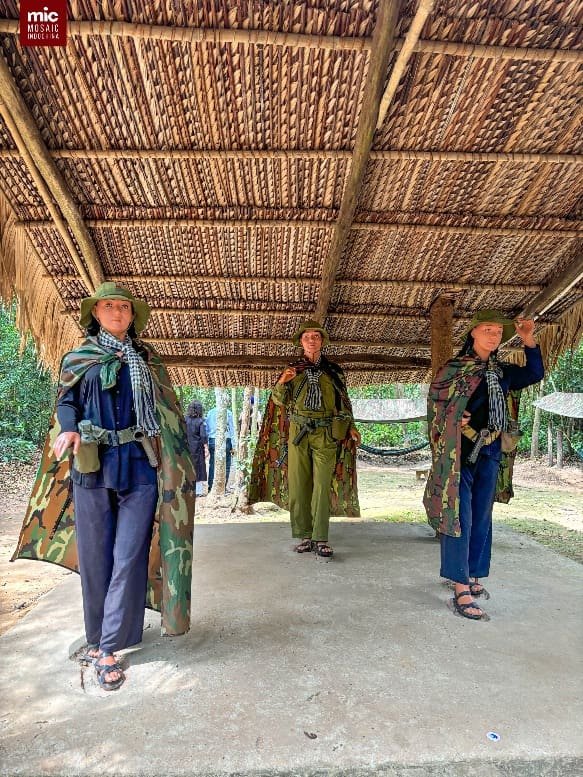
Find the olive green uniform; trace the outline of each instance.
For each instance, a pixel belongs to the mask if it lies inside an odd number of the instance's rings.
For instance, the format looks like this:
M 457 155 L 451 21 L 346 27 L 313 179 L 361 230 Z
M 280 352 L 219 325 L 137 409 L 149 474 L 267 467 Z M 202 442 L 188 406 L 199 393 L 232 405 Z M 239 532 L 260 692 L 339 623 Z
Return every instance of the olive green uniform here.
M 308 391 L 308 382 L 304 374 L 300 373 L 292 380 L 284 384 L 276 384 L 271 395 L 274 403 L 286 407 L 290 418 L 288 453 L 288 477 L 290 517 L 293 538 L 310 538 L 318 543 L 328 541 L 330 510 L 330 489 L 337 458 L 338 442 L 332 437 L 331 426 L 332 417 L 337 412 L 348 413 L 345 407 L 338 408 L 338 393 L 330 376 L 324 372 L 319 379 L 322 396 L 322 407 L 317 411 L 306 409 L 305 402 Z M 313 420 L 317 424 L 316 428 L 308 432 L 296 446 L 293 441 L 307 420 Z

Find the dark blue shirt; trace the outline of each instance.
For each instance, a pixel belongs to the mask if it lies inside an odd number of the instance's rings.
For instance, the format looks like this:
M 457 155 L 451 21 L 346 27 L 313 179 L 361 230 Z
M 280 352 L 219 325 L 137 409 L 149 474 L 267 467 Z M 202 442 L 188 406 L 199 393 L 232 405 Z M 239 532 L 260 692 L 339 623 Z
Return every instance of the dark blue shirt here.
M 100 373 L 101 365 L 95 365 L 89 368 L 82 378 L 57 401 L 57 415 L 62 432 L 78 431 L 77 423 L 82 420 L 90 420 L 94 425 L 110 430 L 120 430 L 136 425 L 129 368 L 128 364 L 122 363 L 118 374 L 117 383 L 111 389 L 105 390 L 101 386 Z M 99 445 L 99 454 L 101 465 L 100 470 L 94 473 L 83 474 L 72 468 L 71 475 L 73 482 L 88 488 L 104 487 L 121 491 L 126 491 L 136 485 L 157 483 L 157 470 L 149 464 L 141 443 L 131 442 L 117 446 Z
M 501 365 L 503 374 L 499 381 L 505 397 L 510 390 L 518 390 L 539 382 L 544 376 L 544 367 L 539 346 L 531 347 L 525 347 L 526 365 L 522 366 L 507 364 Z M 470 426 L 477 431 L 487 427 L 488 423 L 489 407 L 487 380 L 483 377 L 469 400 L 465 410 L 471 413 Z M 501 439 L 499 436 L 494 442 L 482 448 L 482 455 L 500 458 L 501 452 Z M 462 435 L 462 461 L 466 460 L 474 445 L 472 441 Z

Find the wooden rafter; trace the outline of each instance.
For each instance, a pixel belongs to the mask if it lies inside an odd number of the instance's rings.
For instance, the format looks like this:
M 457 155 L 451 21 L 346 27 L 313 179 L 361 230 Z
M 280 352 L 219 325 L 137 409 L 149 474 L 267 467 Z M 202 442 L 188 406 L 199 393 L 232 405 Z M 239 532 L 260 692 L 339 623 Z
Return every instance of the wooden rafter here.
M 247 367 L 264 368 L 268 367 L 279 368 L 289 363 L 289 355 L 275 356 L 243 355 L 209 356 L 164 356 L 164 363 L 169 367 L 216 368 L 238 368 Z M 429 368 L 431 359 L 424 357 L 401 357 L 372 354 L 360 353 L 348 355 L 335 355 L 333 360 L 344 365 L 351 365 L 353 369 L 359 369 L 358 365 L 377 366 L 387 368 L 397 367 L 414 368 Z
M 193 44 L 202 43 L 245 45 L 263 45 L 343 51 L 370 51 L 373 39 L 366 37 L 357 37 L 286 33 L 262 30 L 249 30 L 226 28 L 204 28 L 151 25 L 130 22 L 98 20 L 76 21 L 68 20 L 68 34 L 72 37 L 119 37 L 143 40 L 163 40 Z M 484 59 L 509 59 L 531 61 L 550 61 L 576 63 L 583 61 L 583 50 L 545 49 L 533 47 L 512 47 L 420 39 L 415 45 L 414 52 L 461 57 L 470 57 Z M 0 19 L 0 33 L 17 35 L 19 31 L 19 19 Z M 400 38 L 395 41 L 395 50 L 404 46 L 404 39 Z
M 118 160 L 165 161 L 253 160 L 330 160 L 339 161 L 352 159 L 352 152 L 347 150 L 312 149 L 300 150 L 264 150 L 260 149 L 230 150 L 201 149 L 197 150 L 117 149 L 60 149 L 48 151 L 52 159 L 120 161 Z M 532 164 L 583 164 L 583 154 L 523 152 L 479 152 L 411 150 L 371 150 L 369 157 L 375 161 L 411 161 Z M 0 149 L 0 160 L 11 160 L 19 156 L 18 149 Z
M 434 6 L 434 0 L 419 0 L 419 4 L 391 72 L 390 77 L 380 102 L 376 125 L 376 130 L 382 126 L 389 106 L 392 101 L 402 76 L 413 53 L 420 36 L 423 27 Z
M 197 284 L 206 283 L 223 283 L 236 284 L 251 283 L 294 284 L 315 285 L 319 283 L 319 279 L 311 276 L 271 276 L 249 275 L 244 276 L 198 275 L 190 277 L 183 272 L 182 274 L 157 275 L 113 274 L 108 275 L 108 280 L 124 283 L 139 282 L 156 282 L 166 284 L 191 281 Z M 438 288 L 446 288 L 450 291 L 458 292 L 476 289 L 476 283 L 465 283 L 439 279 L 431 280 L 399 279 L 344 278 L 336 280 L 335 286 L 341 288 L 360 287 L 374 289 L 381 289 L 388 286 L 404 288 L 408 290 L 430 290 Z M 480 289 L 486 291 L 495 291 L 503 293 L 537 293 L 544 288 L 542 284 L 512 284 L 479 282 Z M 64 281 L 74 281 L 76 276 L 68 274 L 56 274 L 51 277 Z
M 583 281 L 583 254 L 580 254 L 572 261 L 564 271 L 554 278 L 550 284 L 543 290 L 521 311 L 521 315 L 530 317 L 539 318 L 552 308 L 557 302 L 577 284 Z
M 321 321 L 325 318 L 331 298 L 336 273 L 354 217 L 374 136 L 380 101 L 388 64 L 394 45 L 394 35 L 399 9 L 398 0 L 380 0 L 377 19 L 373 36 L 373 44 L 355 140 L 353 157 L 340 208 L 328 251 L 323 263 L 322 280 L 314 317 Z
M 85 284 L 91 291 L 104 280 L 104 275 L 96 249 L 78 210 L 77 205 L 54 161 L 50 156 L 33 117 L 16 87 L 4 58 L 0 56 L 0 114 L 13 133 L 13 138 L 29 170 L 39 189 L 40 194 L 54 219 L 57 227 L 61 233 Z M 64 226 L 63 219 L 80 247 L 81 255 L 76 251 Z M 52 202 L 53 198 L 61 214 Z
M 358 220 L 352 222 L 348 228 L 353 230 L 382 232 L 406 229 L 429 233 L 457 233 L 461 234 L 522 236 L 530 234 L 535 234 L 543 237 L 574 238 L 583 237 L 583 223 L 569 219 L 552 219 L 556 227 L 550 228 L 540 227 L 540 218 L 520 217 L 520 223 L 528 226 L 512 227 L 499 226 L 496 222 L 501 217 L 489 217 L 475 216 L 483 223 L 479 225 L 462 225 L 427 223 L 416 223 L 403 220 L 386 222 Z M 213 219 L 191 218 L 145 218 L 113 219 L 86 219 L 86 227 L 104 229 L 173 227 L 224 228 L 228 227 L 258 229 L 286 228 L 335 229 L 335 222 L 305 218 L 289 219 Z M 31 228 L 53 228 L 52 222 L 45 220 L 20 220 L 16 226 Z M 439 217 L 451 218 L 460 216 L 447 213 L 424 213 L 424 219 Z M 382 213 L 376 212 L 375 217 L 382 217 Z M 367 213 L 362 212 L 360 218 L 366 217 Z

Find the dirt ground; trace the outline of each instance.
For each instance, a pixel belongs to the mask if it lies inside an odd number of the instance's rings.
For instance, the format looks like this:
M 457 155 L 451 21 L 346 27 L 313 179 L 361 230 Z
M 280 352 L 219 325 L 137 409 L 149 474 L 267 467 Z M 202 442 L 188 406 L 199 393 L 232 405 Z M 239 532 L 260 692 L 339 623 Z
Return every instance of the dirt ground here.
M 65 576 L 72 573 L 55 565 L 23 560 L 13 564 L 9 560 L 16 545 L 37 464 L 27 465 L 0 464 L 0 625 L 0 635 L 8 630 Z M 583 492 L 583 467 L 548 468 L 543 462 L 518 461 L 515 470 L 516 499 L 512 503 L 518 511 L 513 519 L 527 513 L 530 520 L 550 521 L 583 534 L 583 514 L 580 497 Z M 359 491 L 363 520 L 423 520 L 421 501 L 424 482 L 416 479 L 415 472 L 425 462 L 418 457 L 412 460 L 389 464 L 367 461 L 359 462 Z M 245 514 L 233 507 L 234 496 L 230 494 L 217 500 L 210 496 L 197 500 L 196 523 L 220 523 L 230 521 L 284 520 L 287 514 L 274 506 L 263 504 L 256 507 L 251 514 Z M 394 505 L 394 515 L 387 514 L 387 505 Z M 509 506 L 500 506 L 509 513 Z

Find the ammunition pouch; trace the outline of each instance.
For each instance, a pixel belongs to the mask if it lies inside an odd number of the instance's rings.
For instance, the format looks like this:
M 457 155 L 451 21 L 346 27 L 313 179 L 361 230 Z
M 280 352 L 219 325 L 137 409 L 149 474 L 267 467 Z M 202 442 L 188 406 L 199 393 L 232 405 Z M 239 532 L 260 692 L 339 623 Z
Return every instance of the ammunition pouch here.
M 333 417 L 331 424 L 331 434 L 334 440 L 339 442 L 346 439 L 351 423 L 351 417 L 338 414 Z
M 152 442 L 140 427 L 134 426 L 119 430 L 108 430 L 94 425 L 88 420 L 82 420 L 78 425 L 81 441 L 78 453 L 74 456 L 73 467 L 82 474 L 88 474 L 98 471 L 100 467 L 99 452 L 98 445 L 108 445 L 114 447 L 132 442 L 138 442 L 142 445 L 151 466 L 158 467 L 158 460 Z

